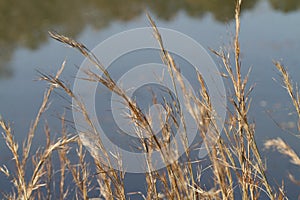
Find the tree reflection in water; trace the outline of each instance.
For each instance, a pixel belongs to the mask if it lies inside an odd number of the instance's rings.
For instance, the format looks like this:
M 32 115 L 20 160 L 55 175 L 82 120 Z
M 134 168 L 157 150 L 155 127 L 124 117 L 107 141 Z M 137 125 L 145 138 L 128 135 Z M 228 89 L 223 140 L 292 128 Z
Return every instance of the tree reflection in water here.
M 66 0 L 62 1 L 58 0 L 48 1 L 33 0 L 19 1 L 1 0 L 0 5 L 0 73 L 1 74 L 11 71 L 7 69 L 3 69 L 4 65 L 9 61 L 16 48 L 23 47 L 35 50 L 42 44 L 48 40 L 48 36 L 47 31 L 51 29 L 59 30 L 62 33 L 75 38 L 88 24 L 98 30 L 117 20 L 128 21 L 142 14 L 147 9 L 162 20 L 169 20 L 176 16 L 179 11 L 183 11 L 188 15 L 194 17 L 201 17 L 207 13 L 211 13 L 216 20 L 221 22 L 225 22 L 234 18 L 234 7 L 235 1 L 229 0 L 213 0 L 209 1 L 205 0 L 147 0 L 143 1 L 139 0 L 128 0 L 124 1 L 114 0 L 89 0 L 85 1 L 73 0 Z M 269 0 L 270 5 L 275 9 L 284 12 L 294 11 L 300 8 L 300 0 Z M 259 2 L 258 0 L 244 1 L 242 12 L 254 8 L 255 4 Z

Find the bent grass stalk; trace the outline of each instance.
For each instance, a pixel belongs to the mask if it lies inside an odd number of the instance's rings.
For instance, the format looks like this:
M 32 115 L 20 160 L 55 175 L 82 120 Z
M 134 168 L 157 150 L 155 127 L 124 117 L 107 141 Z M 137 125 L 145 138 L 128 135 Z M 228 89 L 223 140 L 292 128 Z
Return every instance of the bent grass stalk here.
M 273 61 L 274 64 L 281 76 L 283 82 L 283 86 L 286 90 L 292 102 L 297 114 L 298 120 L 298 132 L 300 132 L 300 98 L 298 86 L 293 84 L 293 82 L 287 70 L 283 65 L 283 64 L 277 61 Z M 280 138 L 275 138 L 277 139 L 271 139 L 265 142 L 264 145 L 266 149 L 271 149 L 271 148 L 275 149 L 280 153 L 287 156 L 290 160 L 290 162 L 300 167 L 300 160 L 299 156 L 285 141 Z M 300 185 L 299 179 L 298 181 L 292 174 L 288 174 L 291 181 L 297 185 Z M 298 136 L 297 134 L 298 138 L 299 140 L 299 134 Z
M 196 170 L 190 159 L 190 151 L 186 133 L 182 133 L 182 143 L 186 148 L 187 161 L 175 160 L 176 154 L 176 143 L 174 149 L 165 150 L 165 143 L 175 134 L 170 127 L 169 121 L 162 129 L 163 138 L 159 138 L 155 135 L 151 125 L 152 121 L 151 117 L 143 113 L 139 107 L 113 79 L 95 55 L 84 45 L 70 38 L 54 32 L 49 32 L 51 37 L 78 50 L 85 57 L 98 69 L 105 75 L 101 76 L 91 70 L 84 71 L 88 77 L 85 81 L 95 81 L 102 85 L 122 98 L 124 104 L 130 111 L 129 117 L 136 130 L 136 135 L 140 137 L 141 146 L 147 154 L 147 173 L 145 174 L 147 190 L 147 195 L 139 192 L 126 194 L 124 182 L 125 174 L 122 170 L 122 163 L 118 162 L 119 170 L 115 170 L 112 165 L 112 159 L 102 143 L 101 138 L 94 136 L 99 134 L 87 111 L 86 106 L 59 77 L 63 71 L 65 62 L 54 76 L 41 73 L 41 79 L 51 84 L 44 96 L 42 104 L 36 118 L 31 127 L 20 157 L 18 145 L 14 140 L 10 125 L 1 119 L 0 124 L 4 132 L 4 138 L 8 147 L 12 154 L 16 169 L 15 174 L 4 165 L 0 169 L 12 182 L 16 191 L 4 195 L 8 199 L 28 199 L 43 198 L 42 188 L 46 188 L 46 198 L 55 198 L 66 199 L 70 194 L 71 188 L 66 188 L 66 176 L 70 173 L 76 188 L 75 199 L 88 199 L 90 190 L 97 188 L 101 196 L 106 199 L 125 199 L 130 195 L 139 195 L 145 199 L 232 199 L 239 198 L 235 191 L 239 193 L 244 200 L 251 199 L 259 199 L 263 194 L 272 199 L 282 199 L 286 198 L 282 188 L 272 188 L 265 174 L 265 167 L 254 137 L 255 132 L 254 125 L 249 122 L 248 113 L 250 106 L 250 94 L 253 88 L 248 86 L 248 79 L 250 72 L 243 76 L 241 70 L 239 33 L 240 29 L 240 17 L 241 1 L 237 1 L 235 12 L 235 21 L 236 25 L 234 45 L 234 67 L 230 63 L 230 52 L 212 50 L 222 61 L 226 76 L 233 88 L 233 96 L 229 99 L 232 105 L 225 125 L 221 131 L 216 126 L 218 118 L 211 104 L 210 96 L 201 73 L 197 74 L 200 90 L 200 98 L 187 90 L 181 73 L 173 58 L 165 48 L 160 34 L 153 19 L 148 15 L 154 34 L 161 49 L 162 59 L 167 66 L 175 89 L 176 97 L 178 97 L 177 91 L 182 90 L 185 100 L 184 105 L 190 113 L 198 125 L 201 137 L 207 149 L 211 149 L 207 155 L 210 162 L 208 169 L 212 172 L 212 186 L 207 189 L 201 180 L 202 169 Z M 57 139 L 53 143 L 49 140 L 51 130 L 45 125 L 45 132 L 48 139 L 44 150 L 40 150 L 34 157 L 33 162 L 34 168 L 29 180 L 25 179 L 26 168 L 33 139 L 42 115 L 46 110 L 51 92 L 58 88 L 62 89 L 68 96 L 74 100 L 73 108 L 82 113 L 89 126 L 88 130 L 78 130 L 88 138 L 84 140 L 79 140 L 78 136 L 66 135 L 65 118 L 62 116 L 62 137 Z M 52 194 L 54 188 L 49 186 L 52 175 L 51 158 L 54 151 L 57 151 L 60 163 L 60 169 L 59 190 L 58 194 Z M 282 74 L 290 96 L 300 117 L 299 93 L 294 91 L 286 71 L 280 64 L 276 63 L 277 67 Z M 97 174 L 92 174 L 86 159 L 83 145 L 91 140 L 97 144 L 96 151 L 91 151 Z M 269 142 L 268 146 L 276 145 L 281 153 L 287 154 L 291 158 L 293 163 L 298 164 L 300 160 L 290 148 L 279 140 Z M 154 165 L 150 159 L 153 151 L 159 151 L 167 167 L 165 171 L 154 171 Z M 167 117 L 173 120 L 174 124 L 186 124 L 183 114 L 179 113 L 180 118 L 177 122 L 172 105 L 166 105 Z M 68 156 L 72 145 L 76 144 L 78 161 L 77 165 L 72 164 Z M 98 182 L 98 186 L 92 186 L 92 179 Z M 121 155 L 114 155 L 113 159 L 120 160 Z M 149 136 L 148 140 L 141 138 L 145 133 Z M 175 81 L 179 82 L 180 88 L 176 88 Z M 222 130 L 225 137 L 220 137 Z M 215 144 L 210 143 L 214 138 Z M 157 100 L 153 96 L 153 101 Z

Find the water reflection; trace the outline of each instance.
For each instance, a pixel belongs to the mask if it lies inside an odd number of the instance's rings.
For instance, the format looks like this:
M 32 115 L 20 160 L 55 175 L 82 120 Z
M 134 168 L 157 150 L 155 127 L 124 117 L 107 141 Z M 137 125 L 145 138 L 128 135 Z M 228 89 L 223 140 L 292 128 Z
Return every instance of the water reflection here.
M 67 70 L 77 69 L 73 66 L 82 62 L 82 57 L 77 57 L 73 50 L 71 55 L 65 52 L 65 47 L 55 42 L 46 44 L 49 39 L 47 31 L 53 29 L 70 36 L 79 38 L 93 45 L 95 40 L 100 37 L 106 38 L 110 35 L 123 30 L 122 24 L 129 28 L 135 27 L 135 20 L 145 16 L 144 10 L 148 9 L 156 18 L 157 23 L 186 33 L 206 47 L 218 48 L 223 43 L 217 39 L 227 34 L 227 30 L 234 30 L 234 27 L 227 27 L 223 24 L 233 19 L 234 0 L 214 0 L 210 1 L 198 0 L 167 0 L 121 1 L 87 0 L 84 4 L 79 0 L 51 1 L 26 0 L 26 3 L 6 0 L 0 0 L 0 88 L 0 114 L 7 120 L 13 122 L 17 140 L 21 143 L 24 137 L 24 130 L 28 130 L 31 121 L 35 116 L 47 85 L 31 81 L 37 79 L 37 73 L 33 70 L 37 68 L 46 73 L 53 74 L 67 54 Z M 299 13 L 294 13 L 284 16 L 278 12 L 291 12 L 300 8 L 300 0 L 255 0 L 253 1 L 244 1 L 243 9 L 241 38 L 244 70 L 253 65 L 253 70 L 250 75 L 251 83 L 256 83 L 250 116 L 255 119 L 257 130 L 256 136 L 260 146 L 268 138 L 284 137 L 284 140 L 299 152 L 299 141 L 289 134 L 283 134 L 284 130 L 294 132 L 296 119 L 294 114 L 290 115 L 292 108 L 289 97 L 279 83 L 272 81 L 272 77 L 279 79 L 270 60 L 283 58 L 295 82 L 299 82 L 299 59 L 300 43 L 299 39 L 300 31 L 299 27 L 294 25 L 299 21 Z M 296 199 L 299 193 L 295 185 L 286 179 L 287 171 L 299 176 L 299 169 L 291 167 L 288 160 L 284 160 L 275 153 L 266 152 L 268 167 L 268 176 L 277 180 L 285 179 L 285 184 L 291 199 Z M 64 106 L 69 103 L 63 102 L 58 94 L 52 103 L 48 118 L 54 130 L 60 130 L 60 122 L 52 117 L 62 114 Z M 12 160 L 3 140 L 0 159 L 2 164 Z M 0 177 L 0 190 L 10 190 L 8 182 Z M 35 140 L 37 146 L 43 145 L 44 134 L 39 134 Z M 137 22 L 140 27 L 148 24 L 144 20 Z M 138 191 L 135 185 L 128 184 L 132 191 Z M 122 28 L 114 29 L 114 23 Z M 7 79 L 13 77 L 8 81 L 2 81 L 3 77 Z M 97 33 L 107 31 L 103 36 Z M 97 30 L 95 35 L 90 27 Z M 65 74 L 75 75 L 69 71 Z M 64 80 L 73 79 L 67 76 Z M 128 183 L 136 182 L 131 179 Z M 142 188 L 145 184 L 139 184 Z
M 147 1 L 131 0 L 123 1 L 113 0 L 109 1 L 105 0 L 89 0 L 85 1 L 73 0 L 58 1 L 60 0 L 46 1 L 33 0 L 23 1 L 17 1 L 1 0 L 0 6 L 0 77 L 12 75 L 11 69 L 5 65 L 11 58 L 15 50 L 20 47 L 23 47 L 34 50 L 48 40 L 47 30 L 54 29 L 73 37 L 76 37 L 88 24 L 97 29 L 100 29 L 117 20 L 126 21 L 133 19 L 143 13 L 145 9 L 149 9 L 152 13 L 161 19 L 168 20 L 177 15 L 178 11 L 183 11 L 190 16 L 197 17 L 201 17 L 207 13 L 211 13 L 217 21 L 224 22 L 233 19 L 233 15 L 234 1 L 230 0 L 221 1 L 217 0 L 208 1 L 204 0 L 166 0 L 162 1 L 158 0 L 145 0 Z M 300 2 L 297 0 L 288 0 L 284 1 L 278 0 L 269 0 L 270 5 L 275 9 L 284 12 L 293 11 L 300 8 Z M 254 8 L 258 0 L 244 1 L 242 12 Z
M 300 7 L 300 1 L 296 0 L 283 0 L 285 1 L 279 0 L 269 0 L 270 2 L 270 4 L 274 10 L 278 10 L 284 12 L 289 12 L 298 10 Z

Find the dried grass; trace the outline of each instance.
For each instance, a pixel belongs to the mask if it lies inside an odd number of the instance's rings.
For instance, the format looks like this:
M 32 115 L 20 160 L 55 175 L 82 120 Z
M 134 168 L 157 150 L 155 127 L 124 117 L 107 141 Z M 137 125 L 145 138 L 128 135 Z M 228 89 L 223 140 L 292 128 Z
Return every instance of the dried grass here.
M 278 70 L 281 76 L 283 82 L 283 86 L 286 90 L 289 95 L 292 102 L 297 113 L 298 119 L 298 130 L 300 133 L 300 99 L 298 87 L 297 85 L 294 85 L 288 72 L 284 66 L 279 62 L 278 61 L 274 61 L 274 65 Z M 284 141 L 280 138 L 275 138 L 277 139 L 272 139 L 265 142 L 264 146 L 268 149 L 272 148 L 277 150 L 280 153 L 289 157 L 291 163 L 300 166 L 300 159 L 299 157 L 293 149 Z M 300 185 L 298 180 L 296 180 L 292 174 L 289 174 L 289 179 L 294 183 L 297 185 Z
M 236 29 L 234 43 L 234 66 L 230 62 L 230 52 L 212 50 L 222 61 L 225 74 L 233 88 L 233 95 L 229 98 L 232 108 L 227 110 L 229 114 L 224 130 L 218 130 L 216 123 L 217 117 L 212 106 L 210 97 L 201 74 L 197 73 L 200 89 L 200 98 L 189 92 L 184 84 L 182 75 L 173 58 L 164 47 L 163 40 L 155 23 L 149 15 L 148 16 L 154 34 L 161 49 L 162 59 L 167 66 L 176 92 L 180 89 L 184 95 L 186 107 L 198 125 L 201 137 L 207 149 L 212 150 L 207 154 L 211 165 L 205 170 L 211 170 L 213 186 L 207 189 L 199 180 L 203 171 L 199 168 L 196 172 L 190 159 L 190 152 L 187 148 L 185 155 L 189 159 L 185 162 L 175 160 L 177 149 L 163 150 L 164 144 L 173 133 L 169 126 L 162 127 L 163 138 L 158 138 L 154 133 L 151 126 L 152 119 L 145 115 L 137 105 L 112 78 L 99 61 L 84 45 L 72 39 L 54 32 L 49 32 L 51 37 L 78 50 L 84 56 L 105 74 L 101 76 L 90 70 L 85 72 L 89 78 L 85 81 L 96 81 L 123 99 L 127 108 L 131 111 L 129 116 L 136 129 L 136 134 L 141 137 L 140 141 L 144 151 L 148 152 L 146 177 L 147 193 L 143 194 L 139 191 L 125 195 L 124 172 L 113 169 L 111 159 L 100 138 L 94 138 L 98 134 L 84 104 L 60 78 L 65 62 L 55 76 L 48 75 L 41 73 L 41 79 L 51 84 L 44 96 L 43 102 L 36 118 L 31 127 L 20 154 L 19 146 L 14 140 L 10 125 L 4 121 L 0 120 L 0 125 L 4 131 L 3 136 L 11 153 L 16 167 L 16 171 L 11 170 L 4 166 L 0 169 L 14 184 L 13 192 L 5 194 L 7 199 L 15 199 L 56 198 L 65 199 L 72 195 L 77 199 L 89 199 L 89 190 L 98 190 L 102 197 L 106 199 L 125 199 L 132 195 L 138 195 L 144 199 L 232 199 L 241 198 L 245 200 L 250 199 L 259 199 L 266 196 L 271 199 L 285 199 L 284 188 L 275 188 L 271 186 L 265 173 L 266 168 L 256 143 L 254 124 L 249 122 L 248 113 L 250 106 L 250 94 L 254 87 L 248 87 L 248 78 L 250 71 L 243 77 L 241 68 L 239 34 L 240 28 L 240 18 L 241 0 L 236 3 L 235 14 Z M 47 140 L 45 149 L 40 151 L 33 157 L 32 161 L 34 168 L 29 180 L 25 180 L 26 168 L 33 139 L 42 114 L 45 112 L 51 92 L 56 88 L 60 88 L 70 97 L 74 100 L 74 108 L 83 114 L 90 128 L 83 134 L 97 142 L 97 150 L 102 152 L 101 156 L 95 152 L 90 152 L 94 159 L 94 165 L 97 171 L 96 175 L 91 173 L 89 165 L 86 160 L 86 154 L 82 142 L 77 136 L 67 135 L 64 116 L 62 118 L 62 137 L 50 142 L 50 128 L 45 126 Z M 299 93 L 294 91 L 287 72 L 280 64 L 276 63 L 277 67 L 282 74 L 285 85 L 297 111 L 300 117 Z M 281 140 L 277 139 L 266 143 L 267 147 L 275 146 L 280 152 L 290 157 L 293 163 L 299 165 L 300 161 L 296 153 Z M 52 154 L 57 150 L 60 163 L 59 191 L 55 191 L 50 185 L 53 177 Z M 165 171 L 154 171 L 151 155 L 153 151 L 159 151 L 167 167 Z M 171 118 L 175 124 L 187 125 L 182 112 L 177 122 L 172 105 L 167 108 L 167 116 Z M 78 164 L 73 164 L 68 156 L 72 144 L 77 146 Z M 66 178 L 69 173 L 74 183 L 75 189 L 67 187 Z M 183 133 L 182 144 L 188 147 L 187 133 Z M 142 133 L 149 136 L 148 141 L 141 138 Z M 98 186 L 92 185 L 92 180 L 97 180 Z M 175 80 L 179 82 L 180 88 L 176 88 Z M 213 138 L 216 143 L 212 144 L 208 138 Z M 225 132 L 224 137 L 220 137 L 221 131 Z M 46 188 L 46 193 L 42 192 L 41 188 Z M 122 169 L 122 162 L 118 167 Z M 119 159 L 120 154 L 115 157 Z M 74 190 L 75 194 L 70 193 Z

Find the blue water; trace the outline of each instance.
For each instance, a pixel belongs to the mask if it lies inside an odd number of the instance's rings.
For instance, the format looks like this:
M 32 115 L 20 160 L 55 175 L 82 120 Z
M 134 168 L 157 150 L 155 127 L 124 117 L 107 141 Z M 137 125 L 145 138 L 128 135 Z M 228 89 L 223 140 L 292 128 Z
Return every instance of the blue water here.
M 297 188 L 287 177 L 288 172 L 293 173 L 296 177 L 300 177 L 299 168 L 289 162 L 287 158 L 275 152 L 263 150 L 263 144 L 267 139 L 282 137 L 296 152 L 300 152 L 299 139 L 281 129 L 282 127 L 296 133 L 296 115 L 286 91 L 281 86 L 280 77 L 271 60 L 280 60 L 287 66 L 293 81 L 300 83 L 300 36 L 300 12 L 297 8 L 297 1 L 291 2 L 292 6 L 281 7 L 274 9 L 268 1 L 258 1 L 254 6 L 244 10 L 241 19 L 241 31 L 240 36 L 242 65 L 244 75 L 251 66 L 252 68 L 249 84 L 255 84 L 255 88 L 252 94 L 252 107 L 249 116 L 256 126 L 256 138 L 262 153 L 266 156 L 267 168 L 267 174 L 274 183 L 281 184 L 281 180 L 285 179 L 285 186 L 289 199 L 295 199 L 299 194 Z M 67 25 L 59 21 L 52 24 L 44 19 L 42 28 L 36 34 L 39 39 L 39 34 L 43 34 L 42 38 L 37 45 L 32 45 L 31 41 L 34 36 L 22 39 L 22 35 L 10 46 L 3 41 L 9 40 L 0 34 L 0 40 L 6 47 L 0 49 L 0 115 L 6 120 L 11 122 L 14 130 L 15 139 L 20 142 L 24 139 L 31 123 L 35 116 L 42 101 L 43 94 L 48 85 L 43 82 L 36 81 L 39 77 L 38 71 L 54 74 L 63 61 L 67 61 L 63 77 L 71 86 L 77 70 L 76 66 L 81 64 L 83 57 L 77 52 L 51 39 L 46 35 L 49 29 L 61 30 L 67 35 L 73 35 L 90 49 L 110 36 L 129 29 L 148 26 L 150 24 L 142 11 L 124 19 L 116 17 L 99 26 L 87 22 L 80 27 L 76 27 L 76 23 Z M 234 22 L 231 17 L 218 19 L 216 13 L 212 13 L 209 9 L 202 15 L 198 14 L 194 16 L 188 11 L 182 8 L 171 17 L 162 18 L 158 13 L 151 11 L 158 26 L 173 29 L 183 33 L 191 37 L 199 43 L 206 49 L 211 48 L 218 50 L 223 45 L 228 46 L 234 32 Z M 64 111 L 64 107 L 70 107 L 70 103 L 59 96 L 63 92 L 53 94 L 51 107 L 43 117 L 42 121 L 47 119 L 53 132 L 53 137 L 59 134 L 60 126 L 59 117 Z M 126 178 L 128 192 L 139 190 L 145 191 L 145 184 L 136 185 L 132 183 L 138 179 L 143 182 L 141 177 L 129 174 Z M 0 164 L 12 165 L 11 155 L 6 147 L 3 138 L 0 142 L 1 151 Z M 39 146 L 44 140 L 44 132 L 40 125 L 34 140 L 34 147 Z M 0 183 L 1 191 L 6 191 L 11 187 L 1 174 Z M 211 53 L 209 53 L 219 66 L 222 62 Z M 76 32 L 72 29 L 68 32 L 73 25 L 77 28 Z M 68 112 L 67 117 L 72 121 L 72 116 Z M 74 132 L 71 124 L 69 131 Z M 18 31 L 18 25 L 14 28 Z M 279 128 L 274 121 L 278 122 Z M 277 81 L 273 81 L 273 76 Z

